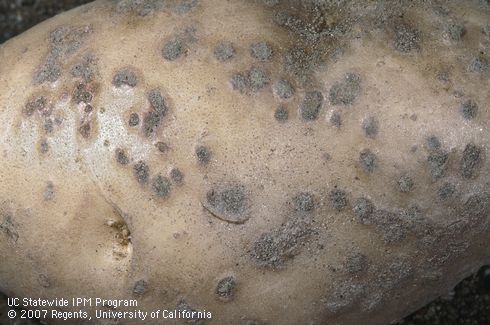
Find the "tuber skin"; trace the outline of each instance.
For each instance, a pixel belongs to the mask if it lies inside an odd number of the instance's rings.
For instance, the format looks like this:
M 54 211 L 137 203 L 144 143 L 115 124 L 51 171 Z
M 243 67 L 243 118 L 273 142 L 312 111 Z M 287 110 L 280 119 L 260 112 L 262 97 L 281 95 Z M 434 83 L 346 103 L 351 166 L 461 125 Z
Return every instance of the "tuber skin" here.
M 12 297 L 99 297 L 107 299 L 137 299 L 141 310 L 174 309 L 211 311 L 212 319 L 187 321 L 209 324 L 389 324 L 452 288 L 460 280 L 490 260 L 490 128 L 489 1 L 341 1 L 99 0 L 53 18 L 0 46 L 0 253 L 0 291 Z M 138 324 L 142 321 L 125 319 L 122 324 Z M 103 325 L 108 320 L 92 320 Z

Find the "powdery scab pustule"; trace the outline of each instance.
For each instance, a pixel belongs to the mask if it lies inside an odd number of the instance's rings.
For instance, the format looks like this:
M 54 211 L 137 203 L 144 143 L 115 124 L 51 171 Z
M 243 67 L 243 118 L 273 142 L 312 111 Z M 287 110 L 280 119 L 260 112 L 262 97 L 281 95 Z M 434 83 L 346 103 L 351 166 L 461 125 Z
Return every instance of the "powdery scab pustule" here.
M 139 184 L 143 185 L 147 183 L 149 178 L 149 174 L 150 170 L 148 165 L 143 161 L 139 161 L 133 166 L 134 175 L 136 179 Z
M 435 136 L 431 136 L 427 138 L 427 146 L 429 150 L 433 150 L 434 151 L 440 150 L 442 147 L 442 145 L 439 139 Z
M 130 161 L 129 158 L 126 153 L 123 149 L 117 148 L 115 151 L 115 158 L 117 162 L 121 165 L 128 165 Z
M 447 34 L 451 40 L 456 41 L 460 41 L 466 33 L 466 29 L 463 25 L 457 24 L 451 24 L 447 29 Z
M 195 153 L 198 163 L 201 165 L 207 165 L 211 160 L 212 153 L 211 152 L 209 148 L 205 146 L 199 146 L 195 149 Z
M 398 215 L 390 211 L 379 209 L 381 210 L 375 210 L 371 217 L 372 224 L 374 224 L 378 232 L 380 232 L 384 242 L 389 244 L 393 243 L 398 242 L 404 239 L 406 235 L 406 229 L 403 224 Z
M 245 93 L 246 91 L 249 87 L 249 81 L 247 77 L 241 73 L 236 73 L 231 77 L 230 81 L 232 86 L 234 90 L 238 91 L 241 93 Z
M 153 110 L 162 117 L 164 117 L 167 113 L 169 109 L 166 99 L 164 97 L 158 89 L 154 89 L 148 92 L 148 100 Z
M 176 168 L 172 168 L 172 169 L 170 172 L 170 177 L 173 182 L 178 185 L 181 185 L 184 181 L 184 175 L 182 171 L 180 169 Z
M 140 122 L 140 118 L 138 114 L 139 113 L 132 112 L 134 113 L 131 113 L 128 120 L 128 124 L 130 127 L 134 127 L 138 126 Z
M 31 116 L 37 111 L 41 112 L 42 111 L 46 108 L 47 103 L 47 99 L 43 96 L 37 96 L 27 102 L 23 110 L 23 112 L 27 117 Z
M 359 75 L 352 73 L 347 73 L 342 80 L 335 82 L 330 89 L 329 94 L 329 100 L 332 105 L 349 105 L 353 103 L 359 95 L 361 91 L 361 79 Z
M 413 191 L 415 184 L 412 178 L 413 177 L 411 177 L 407 175 L 402 175 L 397 181 L 397 186 L 399 191 L 403 193 L 407 193 Z
M 317 119 L 319 115 L 323 102 L 323 96 L 321 92 L 317 91 L 308 91 L 305 95 L 300 105 L 300 111 L 302 119 L 306 121 L 312 121 Z
M 94 55 L 90 54 L 86 54 L 80 62 L 73 65 L 70 71 L 72 77 L 81 79 L 87 83 L 93 81 L 97 72 L 97 61 Z
M 365 293 L 365 289 L 364 285 L 350 281 L 342 281 L 337 285 L 333 288 L 333 292 L 330 296 L 328 301 L 325 306 L 329 312 L 338 312 L 343 309 L 351 306 L 357 302 Z
M 277 108 L 274 113 L 274 118 L 279 122 L 285 122 L 288 120 L 289 114 L 288 109 L 283 106 L 281 106 Z
M 406 23 L 401 23 L 395 27 L 395 33 L 394 46 L 396 50 L 402 53 L 406 53 L 420 49 L 420 32 L 414 27 Z
M 230 43 L 226 43 L 222 42 L 217 45 L 214 49 L 214 56 L 217 60 L 221 62 L 225 62 L 230 60 L 234 57 L 236 52 L 234 46 Z
M 250 55 L 254 58 L 258 60 L 263 62 L 271 60 L 273 53 L 272 47 L 266 42 L 257 42 L 259 43 L 255 43 L 250 46 Z
M 347 207 L 348 203 L 347 194 L 345 191 L 336 189 L 337 190 L 332 190 L 329 194 L 329 200 L 331 205 L 335 210 L 340 211 Z
M 340 128 L 342 125 L 342 121 L 341 114 L 338 112 L 333 112 L 331 116 L 330 117 L 330 123 L 337 128 Z
M 460 172 L 463 177 L 468 179 L 472 178 L 476 175 L 478 171 L 481 166 L 483 151 L 482 147 L 479 147 L 472 143 L 467 144 L 462 154 L 462 157 L 460 163 Z
M 348 255 L 344 263 L 344 266 L 347 272 L 353 274 L 364 272 L 368 270 L 369 262 L 368 264 L 368 259 L 366 255 L 359 253 Z
M 229 276 L 220 280 L 217 285 L 215 289 L 215 293 L 218 299 L 219 299 L 225 302 L 231 301 L 234 297 L 236 286 L 236 280 L 233 276 Z
M 462 103 L 462 104 L 460 108 L 461 113 L 463 117 L 467 120 L 471 120 L 475 118 L 477 116 L 478 110 L 478 105 L 472 100 L 467 100 Z
M 295 91 L 294 87 L 292 85 L 288 80 L 284 79 L 280 79 L 274 84 L 273 88 L 276 95 L 281 99 L 288 99 L 292 97 L 294 95 Z
M 239 185 L 231 185 L 213 188 L 206 193 L 206 197 L 203 201 L 203 206 L 214 216 L 221 220 L 233 223 L 242 223 L 248 220 L 250 216 L 247 211 L 249 202 L 245 186 L 237 184 Z
M 163 1 L 158 0 L 143 0 L 145 1 L 137 0 L 118 0 L 116 6 L 116 12 L 120 14 L 134 13 L 142 17 L 147 16 L 151 14 L 155 11 L 161 9 Z
M 253 92 L 257 92 L 267 86 L 270 82 L 270 78 L 266 72 L 260 68 L 256 67 L 252 67 L 249 72 L 248 75 L 248 80 L 250 87 Z
M 447 182 L 441 185 L 442 186 L 438 189 L 437 193 L 440 199 L 444 201 L 451 199 L 454 195 L 456 191 L 456 187 L 453 183 Z
M 49 152 L 50 147 L 48 142 L 47 139 L 43 139 L 40 143 L 39 145 L 39 149 L 41 153 L 41 154 L 45 154 Z
M 174 12 L 180 15 L 188 14 L 190 12 L 199 4 L 198 0 L 181 0 L 180 3 L 178 3 L 174 9 Z
M 49 181 L 48 181 L 44 190 L 43 197 L 44 201 L 50 201 L 54 200 L 55 196 L 55 190 L 53 182 Z
M 84 83 L 78 83 L 75 88 L 73 94 L 72 98 L 75 103 L 78 104 L 83 103 L 87 104 L 91 102 L 93 98 L 94 89 Z
M 116 73 L 113 78 L 112 83 L 115 87 L 119 88 L 123 86 L 127 86 L 132 88 L 136 86 L 138 84 L 138 80 L 137 76 L 135 72 L 128 68 L 126 68 L 116 72 Z
M 379 129 L 379 124 L 378 120 L 375 117 L 371 116 L 364 119 L 361 125 L 363 130 L 364 130 L 366 137 L 373 139 L 377 136 Z
M 80 134 L 84 139 L 88 139 L 90 137 L 92 129 L 91 122 L 92 121 L 83 121 L 79 127 L 78 130 Z
M 155 146 L 161 154 L 162 153 L 166 153 L 170 150 L 170 146 L 166 143 L 162 141 L 158 141 L 155 145 Z
M 313 211 L 315 208 L 315 199 L 314 195 L 308 192 L 301 192 L 299 193 L 293 197 L 293 205 L 296 211 L 309 212 Z
M 369 174 L 374 172 L 377 166 L 377 158 L 375 154 L 369 149 L 365 149 L 360 152 L 359 159 L 359 161 L 363 170 L 367 173 Z
M 161 175 L 157 175 L 152 181 L 151 187 L 153 191 L 158 197 L 164 198 L 168 196 L 170 196 L 169 195 L 171 191 L 171 184 L 170 180 L 166 177 Z
M 183 41 L 182 41 L 178 39 L 174 39 L 169 41 L 165 43 L 162 49 L 162 56 L 165 60 L 170 61 L 174 61 L 176 60 L 184 54 L 184 46 Z
M 143 280 L 138 280 L 134 285 L 132 291 L 133 294 L 137 296 L 141 296 L 145 294 L 148 290 L 149 285 L 147 281 Z
M 470 72 L 483 74 L 487 72 L 489 68 L 489 63 L 487 59 L 482 56 L 478 56 L 471 60 L 471 61 L 468 67 L 468 69 Z
M 145 114 L 142 127 L 144 135 L 147 137 L 149 137 L 154 134 L 157 130 L 161 123 L 162 119 L 161 115 L 154 111 L 150 111 Z
M 359 220 L 360 223 L 365 224 L 369 224 L 371 223 L 370 219 L 375 210 L 375 207 L 371 200 L 370 200 L 366 198 L 362 197 L 357 199 L 356 199 L 354 203 L 353 209 L 352 209 L 355 215 Z
M 445 176 L 446 172 L 448 168 L 449 157 L 449 153 L 441 149 L 431 152 L 427 159 L 429 173 L 433 179 L 439 179 Z

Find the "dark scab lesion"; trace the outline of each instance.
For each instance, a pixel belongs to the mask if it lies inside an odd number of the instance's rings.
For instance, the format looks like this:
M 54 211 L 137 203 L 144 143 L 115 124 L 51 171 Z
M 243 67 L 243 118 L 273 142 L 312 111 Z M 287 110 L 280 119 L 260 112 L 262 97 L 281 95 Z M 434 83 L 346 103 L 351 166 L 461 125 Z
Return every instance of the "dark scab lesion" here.
M 148 92 L 148 100 L 153 110 L 162 117 L 164 117 L 167 113 L 169 109 L 167 102 L 165 98 L 158 89 L 154 89 Z
M 454 196 L 456 192 L 456 187 L 453 183 L 447 182 L 443 183 L 437 192 L 438 196 L 442 201 L 446 201 L 454 197 Z
M 90 137 L 92 128 L 91 123 L 91 121 L 87 120 L 88 121 L 83 121 L 79 127 L 79 129 L 78 129 L 80 134 L 84 139 L 88 139 Z
M 468 120 L 472 120 L 473 119 L 477 116 L 478 110 L 478 105 L 472 100 L 470 99 L 465 101 L 461 104 L 460 111 L 464 119 Z
M 39 147 L 39 149 L 42 154 L 44 154 L 48 153 L 48 152 L 50 148 L 49 144 L 47 140 L 48 139 L 44 139 L 40 142 Z
M 225 62 L 230 60 L 235 56 L 236 52 L 235 48 L 234 48 L 233 44 L 229 43 L 221 42 L 214 48 L 214 52 L 213 52 L 216 59 L 221 62 Z
M 359 75 L 352 73 L 347 73 L 342 80 L 335 82 L 330 89 L 329 94 L 329 100 L 332 105 L 349 105 L 353 104 L 356 99 L 359 95 L 361 91 L 361 79 Z
M 153 191 L 158 197 L 163 198 L 167 197 L 170 195 L 171 189 L 171 184 L 170 180 L 166 177 L 161 175 L 157 175 L 152 181 L 152 187 L 151 185 Z
M 55 197 L 55 190 L 53 182 L 49 181 L 48 181 L 44 190 L 43 197 L 44 201 L 52 201 Z
M 308 192 L 300 192 L 293 197 L 293 205 L 296 211 L 309 212 L 313 211 L 314 210 L 316 205 L 315 203 L 315 199 L 314 195 Z
M 250 55 L 254 58 L 260 61 L 264 62 L 266 61 L 270 61 L 273 55 L 273 50 L 269 43 L 268 43 L 264 41 L 260 42 L 254 43 L 250 46 Z
M 138 113 L 134 112 L 132 112 L 129 117 L 128 121 L 128 125 L 131 127 L 135 127 L 139 125 L 140 121 L 140 117 L 139 117 Z
M 116 73 L 113 78 L 112 83 L 115 87 L 119 88 L 123 86 L 127 86 L 132 88 L 136 86 L 138 83 L 138 79 L 136 73 L 132 70 L 128 68 L 124 68 Z
M 274 118 L 279 122 L 282 123 L 287 121 L 289 117 L 289 113 L 286 107 L 282 106 L 280 106 L 275 110 L 274 114 Z
M 117 148 L 115 151 L 115 158 L 116 160 L 119 164 L 124 166 L 129 164 L 130 160 L 125 150 L 121 149 L 122 148 Z
M 47 106 L 47 101 L 46 97 L 42 96 L 37 96 L 27 102 L 23 110 L 24 115 L 28 116 L 29 117 L 33 115 L 36 111 L 41 112 L 45 110 Z
M 343 190 L 335 189 L 336 190 L 332 190 L 329 194 L 329 200 L 331 205 L 335 210 L 340 211 L 341 211 L 347 207 L 348 203 L 347 193 Z
M 93 81 L 97 72 L 96 68 L 97 60 L 95 56 L 91 54 L 86 54 L 81 61 L 72 66 L 70 72 L 73 77 L 82 79 L 85 83 L 89 83 Z
M 195 153 L 197 160 L 200 165 L 208 165 L 211 160 L 212 153 L 210 149 L 208 147 L 204 146 L 200 145 L 202 146 L 198 146 L 195 150 Z
M 10 213 L 2 211 L 0 211 L 0 233 L 2 233 L 6 236 L 8 241 L 12 244 L 14 244 L 18 241 L 19 235 L 18 233 L 16 224 L 14 222 L 13 217 Z
M 358 253 L 354 254 L 348 255 L 346 259 L 345 258 L 344 266 L 347 272 L 351 274 L 355 274 L 367 271 L 369 266 L 369 264 L 367 256 L 361 253 Z
M 480 147 L 472 143 L 470 143 L 465 146 L 460 163 L 460 172 L 463 177 L 468 179 L 472 178 L 476 175 L 478 171 L 481 166 L 483 155 L 483 149 Z
M 244 186 L 240 184 L 233 184 L 224 186 L 213 188 L 208 191 L 205 198 L 202 203 L 204 207 L 214 216 L 221 220 L 233 223 L 243 223 L 249 219 L 248 207 L 249 201 L 247 192 Z
M 137 296 L 141 296 L 145 294 L 148 290 L 149 285 L 147 281 L 143 280 L 138 280 L 134 285 L 132 290 L 133 294 Z
M 403 193 L 405 193 L 412 192 L 414 188 L 415 184 L 416 183 L 412 180 L 414 179 L 408 175 L 405 174 L 405 175 L 400 176 L 397 181 L 398 190 Z
M 150 171 L 149 167 L 145 162 L 140 160 L 135 164 L 133 168 L 134 174 L 136 179 L 139 184 L 144 185 L 148 183 L 149 175 Z
M 441 149 L 442 147 L 442 145 L 438 137 L 434 136 L 431 136 L 427 138 L 427 146 L 429 150 L 431 150 L 436 151 Z
M 162 49 L 162 56 L 165 60 L 170 61 L 174 61 L 176 60 L 184 54 L 185 46 L 182 40 L 178 39 L 173 39 L 168 41 L 164 44 L 164 45 Z
M 484 73 L 488 71 L 489 64 L 488 60 L 484 57 L 480 55 L 473 58 L 470 63 L 468 67 L 468 69 L 470 72 L 483 74 Z
M 225 302 L 231 301 L 234 297 L 236 286 L 236 281 L 235 277 L 231 276 L 227 276 L 219 281 L 216 287 L 215 292 L 215 293 L 219 299 Z
M 253 67 L 249 70 L 248 75 L 248 79 L 250 87 L 250 88 L 253 92 L 257 92 L 267 86 L 270 82 L 270 78 L 267 72 L 266 72 L 262 69 L 257 67 Z
M 363 170 L 367 173 L 369 174 L 373 173 L 377 166 L 377 156 L 369 149 L 365 149 L 360 152 L 359 159 L 359 161 Z
M 394 46 L 396 50 L 402 53 L 408 53 L 412 51 L 419 50 L 420 48 L 420 31 L 413 26 L 407 23 L 399 23 L 395 28 L 395 35 Z
M 323 96 L 321 92 L 317 91 L 308 91 L 305 95 L 300 105 L 300 111 L 302 119 L 306 121 L 312 121 L 317 119 L 319 115 L 323 102 Z
M 154 111 L 150 111 L 145 114 L 145 115 L 143 119 L 143 132 L 146 137 L 149 137 L 156 132 L 156 131 L 160 125 L 162 120 L 162 116 L 156 112 Z
M 375 207 L 372 201 L 364 197 L 363 197 L 356 199 L 353 206 L 353 211 L 356 216 L 361 224 L 369 224 L 371 223 L 372 215 L 375 211 Z
M 172 169 L 170 172 L 170 177 L 175 184 L 180 185 L 184 182 L 184 175 L 182 171 L 178 168 L 172 168 Z
M 375 139 L 379 131 L 379 124 L 378 119 L 372 116 L 368 116 L 370 117 L 365 118 L 362 123 L 361 125 L 367 138 Z
M 444 177 L 448 168 L 449 162 L 449 153 L 440 148 L 439 150 L 435 150 L 430 153 L 427 159 L 427 161 L 429 172 L 432 178 L 436 180 Z
M 170 150 L 170 146 L 166 143 L 162 141 L 158 141 L 155 145 L 159 152 L 162 153 L 166 153 Z
M 280 99 L 284 99 L 285 100 L 290 98 L 294 95 L 295 91 L 294 87 L 293 86 L 288 80 L 284 79 L 279 79 L 274 85 L 274 91 Z
M 75 88 L 72 97 L 74 102 L 77 104 L 83 103 L 88 104 L 92 101 L 93 97 L 93 94 L 94 90 L 89 86 L 84 83 L 78 83 Z
M 466 33 L 466 29 L 464 26 L 464 25 L 453 23 L 448 26 L 446 32 L 449 38 L 453 41 L 460 41 Z
M 341 114 L 338 112 L 333 112 L 331 116 L 330 117 L 330 123 L 337 128 L 340 128 L 342 125 L 342 121 Z

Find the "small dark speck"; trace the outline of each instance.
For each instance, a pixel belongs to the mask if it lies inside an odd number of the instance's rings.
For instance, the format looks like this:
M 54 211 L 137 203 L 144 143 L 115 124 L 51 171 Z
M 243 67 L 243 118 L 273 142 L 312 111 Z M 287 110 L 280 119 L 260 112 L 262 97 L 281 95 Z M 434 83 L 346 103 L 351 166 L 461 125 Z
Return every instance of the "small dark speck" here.
M 274 114 L 275 119 L 279 122 L 285 122 L 288 118 L 289 114 L 287 109 L 285 107 L 281 106 L 278 108 L 277 108 Z
M 374 138 L 378 135 L 379 124 L 378 120 L 374 117 L 367 117 L 362 123 L 362 127 L 365 133 L 368 138 Z
M 168 152 L 170 149 L 169 145 L 167 143 L 159 141 L 155 145 L 159 151 L 159 152 L 164 153 Z
M 136 86 L 138 82 L 137 77 L 135 73 L 129 69 L 124 69 L 120 71 L 119 71 L 114 75 L 113 80 L 113 85 L 119 88 L 120 87 L 124 85 L 131 87 L 135 87 Z
M 331 115 L 330 119 L 330 123 L 334 126 L 338 128 L 342 125 L 342 121 L 341 116 L 339 112 L 335 112 Z
M 171 184 L 168 178 L 161 175 L 158 175 L 153 179 L 152 184 L 152 190 L 160 197 L 166 197 L 170 194 L 171 188 Z
M 478 106 L 474 101 L 470 100 L 467 100 L 462 104 L 460 109 L 461 113 L 466 120 L 470 120 L 475 118 L 477 116 L 478 110 Z
M 179 40 L 170 40 L 172 41 L 168 41 L 163 47 L 162 50 L 162 54 L 163 58 L 169 61 L 173 61 L 179 58 L 183 53 L 183 45 L 181 41 Z
M 195 151 L 198 162 L 202 165 L 205 165 L 209 163 L 211 158 L 211 152 L 207 147 L 203 146 L 198 146 Z
M 130 127 L 134 127 L 138 125 L 140 123 L 140 119 L 138 114 L 133 112 L 133 113 L 130 114 L 128 123 Z
M 122 165 L 126 165 L 129 163 L 129 159 L 125 151 L 119 148 L 115 150 L 115 156 L 118 163 Z
M 170 173 L 170 176 L 173 182 L 177 184 L 181 184 L 183 182 L 184 178 L 184 176 L 182 172 L 177 168 L 173 168 Z

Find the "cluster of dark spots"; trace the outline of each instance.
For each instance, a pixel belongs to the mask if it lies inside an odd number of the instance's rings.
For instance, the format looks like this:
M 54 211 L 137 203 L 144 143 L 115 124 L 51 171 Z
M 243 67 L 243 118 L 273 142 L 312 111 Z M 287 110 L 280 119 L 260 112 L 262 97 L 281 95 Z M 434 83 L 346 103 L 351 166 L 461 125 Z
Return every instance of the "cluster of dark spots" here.
M 126 153 L 123 149 L 117 148 L 115 151 L 115 157 L 117 162 L 122 165 L 126 165 L 130 163 L 129 158 Z
M 86 139 L 90 137 L 92 127 L 91 126 L 91 122 L 88 120 L 82 122 L 79 128 L 79 133 L 80 133 L 82 137 Z
M 217 285 L 215 291 L 215 293 L 219 299 L 224 301 L 226 302 L 232 300 L 234 296 L 236 285 L 236 281 L 234 277 L 233 276 L 229 276 L 220 280 Z
M 132 112 L 129 117 L 128 121 L 128 125 L 131 127 L 135 127 L 139 125 L 140 121 L 140 118 L 138 114 L 134 112 Z
M 61 26 L 51 32 L 49 36 L 49 51 L 45 60 L 34 76 L 34 84 L 41 84 L 45 82 L 55 82 L 61 76 L 62 64 L 62 60 L 78 51 L 87 35 L 91 30 L 87 27 L 71 27 Z
M 242 93 L 243 93 L 248 89 L 249 85 L 249 83 L 248 78 L 241 73 L 236 73 L 231 77 L 230 81 L 233 88 L 233 89 Z
M 134 166 L 133 168 L 135 177 L 138 182 L 138 183 L 142 184 L 142 185 L 147 183 L 148 182 L 149 174 L 149 167 L 146 163 L 142 161 L 138 161 Z
M 250 55 L 254 58 L 260 61 L 268 61 L 272 58 L 273 54 L 273 51 L 271 46 L 266 42 L 257 42 L 259 43 L 255 43 L 250 46 Z
M 230 43 L 224 43 L 222 42 L 217 45 L 214 49 L 214 55 L 217 60 L 221 62 L 225 62 L 230 60 L 234 57 L 236 52 L 234 46 Z
M 15 224 L 14 225 L 13 217 L 10 213 L 6 213 L 2 211 L 0 211 L 0 217 L 2 217 L 2 219 L 0 225 L 0 233 L 2 233 L 2 231 L 9 241 L 9 242 L 14 244 L 18 241 L 19 235 L 16 228 L 17 228 Z
M 336 312 L 344 308 L 351 306 L 361 297 L 365 294 L 365 288 L 363 285 L 349 281 L 342 281 L 337 285 L 333 288 L 333 292 L 326 306 L 331 312 Z
M 466 30 L 464 26 L 463 25 L 455 24 L 451 24 L 447 29 L 447 33 L 450 39 L 454 41 L 460 41 L 466 33 Z
M 482 148 L 477 146 L 472 143 L 468 143 L 463 152 L 462 157 L 460 163 L 460 171 L 461 175 L 465 178 L 472 178 L 477 173 L 482 161 Z
M 73 100 L 76 104 L 84 103 L 87 104 L 91 102 L 93 98 L 93 95 L 94 89 L 84 83 L 78 83 L 75 88 L 72 96 Z
M 157 175 L 152 181 L 152 189 L 157 196 L 164 198 L 162 197 L 166 197 L 170 194 L 171 188 L 171 183 L 169 179 L 168 178 L 161 175 Z
M 54 130 L 54 124 L 52 119 L 49 118 L 45 120 L 44 125 L 43 127 L 45 132 L 48 134 L 53 132 Z
M 388 290 L 393 288 L 399 284 L 403 280 L 409 277 L 413 273 L 413 269 L 409 263 L 405 259 L 401 258 L 396 258 L 386 267 L 380 270 L 379 270 L 376 282 L 381 287 Z
M 144 280 L 138 280 L 133 287 L 132 291 L 134 295 L 140 296 L 144 294 L 148 291 L 148 282 Z
M 321 54 L 315 52 L 310 54 L 305 48 L 296 46 L 288 50 L 285 54 L 284 58 L 285 70 L 290 74 L 296 78 L 300 82 L 304 82 L 308 81 L 311 77 L 312 72 L 314 67 L 320 64 L 321 59 L 320 58 Z
M 299 193 L 293 197 L 293 205 L 295 209 L 295 210 L 299 211 L 308 212 L 313 211 L 315 208 L 315 198 L 313 194 L 306 192 L 301 192 Z
M 235 223 L 242 223 L 248 220 L 249 217 L 247 213 L 249 199 L 245 187 L 239 184 L 233 184 L 231 185 L 223 186 L 220 188 L 214 188 L 208 191 L 204 200 L 203 205 L 212 215 L 222 220 Z
M 93 110 L 93 106 L 90 104 L 86 104 L 84 110 L 85 114 L 86 112 L 87 114 L 92 112 Z
M 209 148 L 205 146 L 198 146 L 195 151 L 196 156 L 197 160 L 200 165 L 206 165 L 210 162 L 212 154 Z
M 86 54 L 81 62 L 75 64 L 70 70 L 71 74 L 74 78 L 81 78 L 84 82 L 88 83 L 94 80 L 96 72 L 96 67 L 97 61 L 94 55 L 90 54 Z
M 383 240 L 387 243 L 393 243 L 398 242 L 404 239 L 406 235 L 406 228 L 402 221 L 397 214 L 389 211 L 380 209 L 381 210 L 375 210 L 371 216 L 371 220 L 378 230 L 382 235 Z
M 342 124 L 342 120 L 341 115 L 339 112 L 333 112 L 330 118 L 330 123 L 334 126 L 338 128 L 340 128 Z
M 283 106 L 279 106 L 275 111 L 274 114 L 274 118 L 279 122 L 284 122 L 288 120 L 289 116 L 288 110 Z
M 160 0 L 117 0 L 116 11 L 119 14 L 132 12 L 140 16 L 146 16 L 161 8 L 164 2 Z
M 162 117 L 164 117 L 168 111 L 169 110 L 168 105 L 165 99 L 161 93 L 158 89 L 152 89 L 148 94 L 148 99 L 153 110 L 157 113 Z
M 279 79 L 274 85 L 274 90 L 278 97 L 282 99 L 287 99 L 291 98 L 294 94 L 295 90 L 291 83 L 288 80 L 284 79 Z
M 345 191 L 336 189 L 337 190 L 332 190 L 329 195 L 329 200 L 332 207 L 338 211 L 342 211 L 348 204 L 347 194 Z
M 375 210 L 375 206 L 374 205 L 369 199 L 362 197 L 357 199 L 354 203 L 353 210 L 354 213 L 362 224 L 369 224 L 371 223 L 370 219 Z
M 445 201 L 452 198 L 454 195 L 456 191 L 456 186 L 453 184 L 449 182 L 445 182 L 438 190 L 438 192 L 437 192 L 440 199 Z
M 403 193 L 411 192 L 413 189 L 415 184 L 413 180 L 410 176 L 406 175 L 402 175 L 397 181 L 398 190 Z
M 479 57 L 475 57 L 470 63 L 469 68 L 468 66 L 469 71 L 477 73 L 483 73 L 487 71 L 488 69 L 489 64 L 487 59 L 482 56 L 477 56 Z
M 347 73 L 343 79 L 334 83 L 331 87 L 329 93 L 329 100 L 332 105 L 347 105 L 352 104 L 359 95 L 361 90 L 361 79 L 359 75 L 352 73 Z
M 180 169 L 176 168 L 172 168 L 170 172 L 170 177 L 174 183 L 178 184 L 182 184 L 184 180 L 184 175 Z
M 53 182 L 49 181 L 46 184 L 45 191 L 44 189 L 43 197 L 45 201 L 50 201 L 54 199 L 55 195 L 55 191 Z
M 475 118 L 478 112 L 478 105 L 472 100 L 467 100 L 462 103 L 462 104 L 460 108 L 461 113 L 463 117 L 467 120 L 470 120 Z
M 487 218 L 490 213 L 490 194 L 486 193 L 477 193 L 470 195 L 463 205 L 463 211 L 466 216 L 474 220 L 469 221 L 476 221 L 482 219 Z
M 401 222 L 400 227 L 407 227 L 418 236 L 424 236 L 432 231 L 432 227 L 427 221 L 427 219 L 419 206 L 413 205 L 405 209 L 400 212 L 399 217 Z
M 396 50 L 403 53 L 407 53 L 414 50 L 418 50 L 420 47 L 419 43 L 420 41 L 420 33 L 417 29 L 410 25 L 405 23 L 400 23 L 395 28 L 395 35 L 394 46 Z
M 40 143 L 40 151 L 42 154 L 46 154 L 49 150 L 49 142 L 48 144 L 47 139 L 43 139 Z
M 378 120 L 374 117 L 370 116 L 363 120 L 362 125 L 361 125 L 363 130 L 364 130 L 366 137 L 373 139 L 377 136 L 379 129 L 379 124 Z
M 449 157 L 449 153 L 441 149 L 439 149 L 430 153 L 427 160 L 428 164 L 429 173 L 433 179 L 439 179 L 445 176 L 448 167 Z
M 41 112 L 44 111 L 47 105 L 47 99 L 43 96 L 38 96 L 28 101 L 25 106 L 23 111 L 26 116 L 31 116 L 37 111 Z
M 162 55 L 165 60 L 169 61 L 173 61 L 177 59 L 183 55 L 184 54 L 185 46 L 181 40 L 179 39 L 172 39 L 174 40 L 170 40 L 165 43 L 162 49 Z
M 186 14 L 188 13 L 195 8 L 198 4 L 198 0 L 181 0 L 179 4 L 175 7 L 174 12 L 180 15 Z
M 128 68 L 124 68 L 116 73 L 113 78 L 112 83 L 115 87 L 122 87 L 123 85 L 128 86 L 132 88 L 136 86 L 138 82 L 138 79 L 136 73 L 132 70 Z
M 270 83 L 270 79 L 268 75 L 265 71 L 261 69 L 256 67 L 252 67 L 249 71 L 248 74 L 248 78 L 250 87 L 253 92 L 257 92 L 265 87 Z
M 431 136 L 427 138 L 427 145 L 429 150 L 433 150 L 435 151 L 440 150 L 442 146 L 440 140 L 435 136 Z
M 307 223 L 297 219 L 287 221 L 278 228 L 270 232 L 262 234 L 254 243 L 251 252 L 251 256 L 259 266 L 272 269 L 276 269 L 282 266 L 286 260 L 290 259 L 299 254 L 300 249 L 305 243 L 313 232 Z
M 368 268 L 369 264 L 368 265 L 368 260 L 366 255 L 360 253 L 356 253 L 348 256 L 347 257 L 344 264 L 345 268 L 348 272 L 352 274 L 361 272 L 365 272 Z
M 307 91 L 300 105 L 300 110 L 303 120 L 308 121 L 316 120 L 318 118 L 323 102 L 323 96 L 321 92 L 317 91 Z
M 150 111 L 145 114 L 143 121 L 143 132 L 146 137 L 150 137 L 157 130 L 160 125 L 161 121 L 162 120 L 161 115 L 154 111 Z
M 159 152 L 163 153 L 167 153 L 170 149 L 169 145 L 167 143 L 160 141 L 158 141 L 155 145 Z
M 365 149 L 360 152 L 359 159 L 361 165 L 363 169 L 366 173 L 373 173 L 377 166 L 377 158 L 375 154 L 369 149 Z

